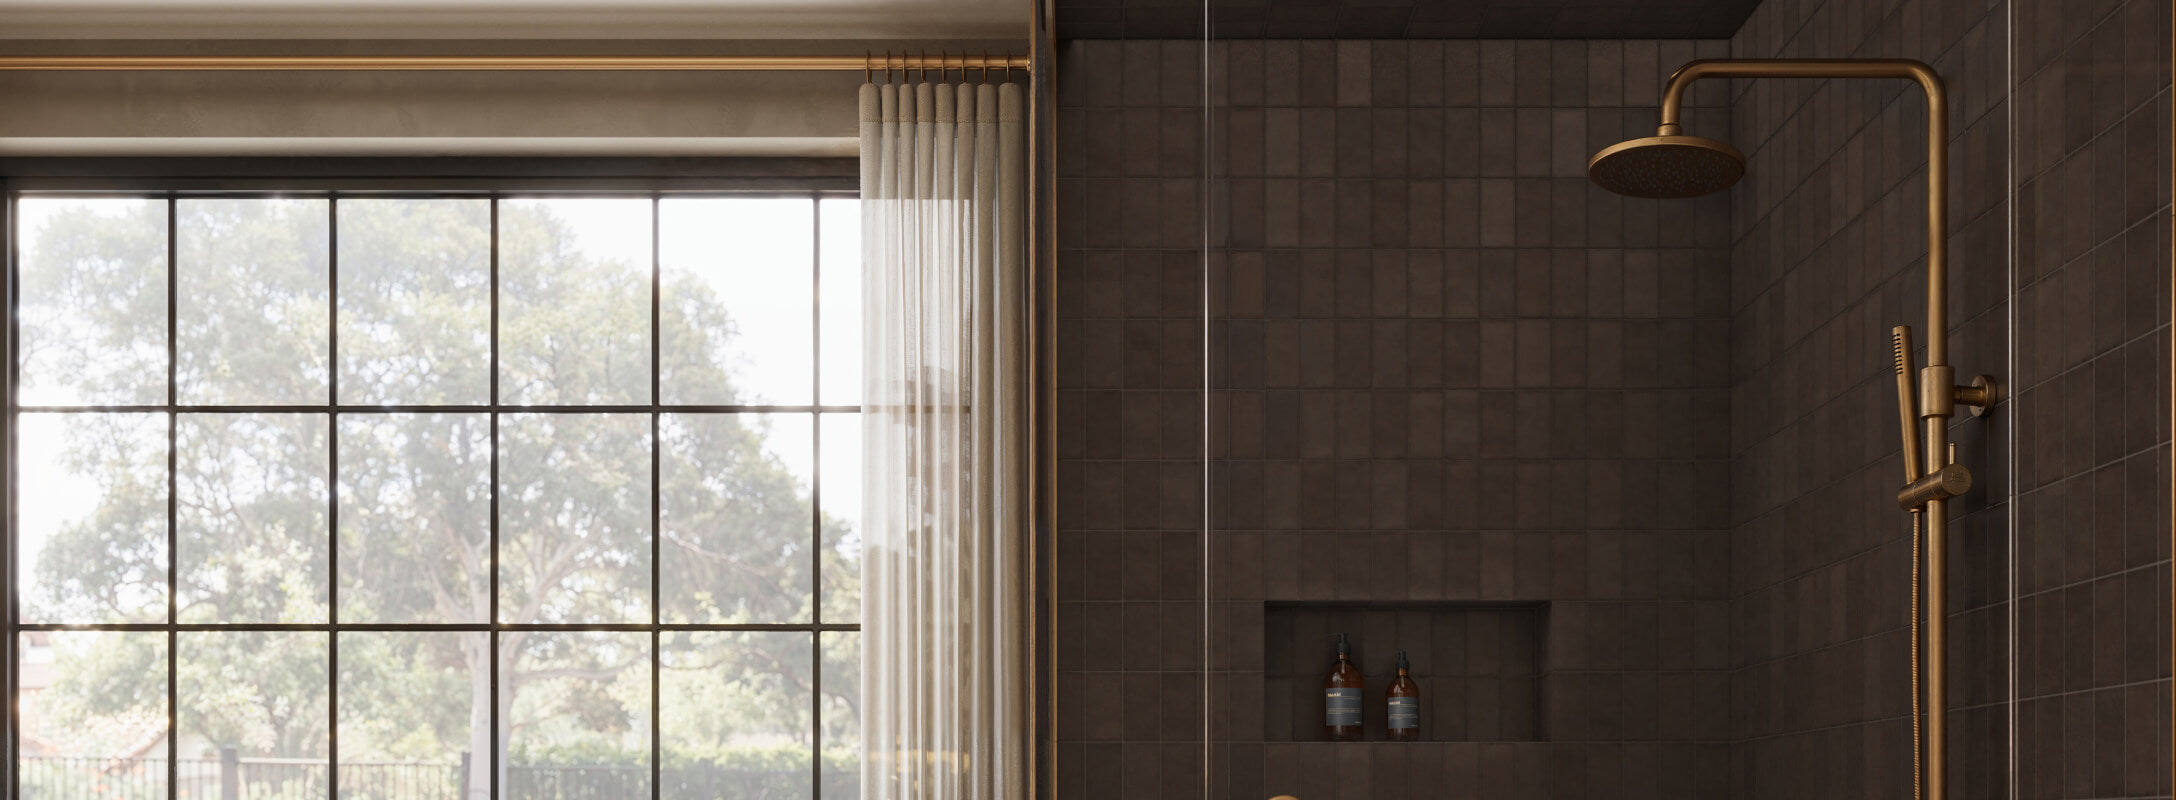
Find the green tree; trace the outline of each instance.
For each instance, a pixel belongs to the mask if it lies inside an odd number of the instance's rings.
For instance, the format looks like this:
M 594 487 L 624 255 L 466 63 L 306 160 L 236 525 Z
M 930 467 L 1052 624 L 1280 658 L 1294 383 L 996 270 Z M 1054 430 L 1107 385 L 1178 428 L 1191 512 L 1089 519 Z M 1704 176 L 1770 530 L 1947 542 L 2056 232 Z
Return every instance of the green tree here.
M 183 201 L 176 340 L 183 401 L 320 403 L 335 369 L 344 403 L 477 404 L 489 398 L 490 221 L 481 204 L 359 199 L 339 206 L 340 356 L 326 352 L 326 210 L 321 201 Z M 493 702 L 498 702 L 499 741 L 554 742 L 513 754 L 514 761 L 590 758 L 646 763 L 629 727 L 647 724 L 647 651 L 566 633 L 502 634 L 495 664 L 486 635 L 343 634 L 339 646 L 344 760 L 433 758 L 457 749 L 476 754 L 470 786 L 487 787 Z M 342 622 L 483 622 L 491 611 L 491 419 L 482 413 L 343 414 L 338 424 L 338 606 Z M 639 622 L 649 619 L 650 416 L 533 414 L 499 418 L 499 618 L 506 623 Z M 300 415 L 182 415 L 176 459 L 179 618 L 195 622 L 324 621 L 330 605 L 326 418 Z M 764 450 L 765 423 L 732 416 L 666 417 L 658 432 L 665 619 L 728 622 L 808 620 L 818 584 L 829 608 L 855 601 L 856 554 L 842 545 L 819 582 L 812 573 L 808 488 Z M 549 205 L 501 204 L 501 343 L 501 392 L 558 392 L 576 399 L 639 402 L 648 397 L 648 267 L 591 257 Z M 160 461 L 91 424 L 68 431 L 66 466 L 105 478 L 98 507 L 72 517 L 44 546 L 26 604 L 30 620 L 163 622 L 163 602 L 143 602 L 144 583 L 165 574 L 164 543 L 146 540 L 146 523 L 165 503 Z M 249 754 L 323 755 L 326 683 L 322 635 L 183 633 L 179 705 L 183 728 Z M 113 256 L 164 216 L 160 204 L 144 204 L 127 216 L 85 211 L 53 214 L 35 237 L 40 275 L 79 276 L 24 284 L 25 353 L 76 352 L 85 337 L 138 349 L 152 305 Z M 806 710 L 780 710 L 766 695 L 810 692 L 806 647 L 796 665 L 723 639 L 666 676 L 670 690 L 701 699 L 715 740 L 806 723 Z M 143 680 L 149 637 L 108 637 L 57 666 L 54 693 L 81 714 L 122 713 L 138 701 L 112 687 Z M 669 341 L 729 342 L 735 334 L 722 302 L 700 280 L 670 280 L 660 319 Z M 721 359 L 681 351 L 662 366 L 664 377 L 731 398 L 734 377 Z M 95 392 L 137 392 L 131 370 L 99 368 L 43 378 Z M 826 706 L 851 711 L 856 699 L 852 681 L 826 677 Z M 843 522 L 826 517 L 823 542 L 851 543 Z M 462 695 L 467 702 L 452 708 L 398 698 Z M 853 660 L 851 639 L 833 644 L 825 659 Z

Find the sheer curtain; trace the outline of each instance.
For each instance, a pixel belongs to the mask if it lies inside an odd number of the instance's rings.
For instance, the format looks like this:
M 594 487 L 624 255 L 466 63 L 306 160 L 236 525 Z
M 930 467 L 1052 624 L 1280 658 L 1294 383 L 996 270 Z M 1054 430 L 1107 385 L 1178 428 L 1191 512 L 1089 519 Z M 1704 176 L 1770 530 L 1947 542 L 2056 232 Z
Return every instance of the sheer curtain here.
M 938 800 L 1008 800 L 1025 797 L 1026 653 L 1027 413 L 1024 101 L 1016 84 L 915 84 L 860 87 L 865 333 L 863 524 L 863 679 L 864 792 L 868 797 Z

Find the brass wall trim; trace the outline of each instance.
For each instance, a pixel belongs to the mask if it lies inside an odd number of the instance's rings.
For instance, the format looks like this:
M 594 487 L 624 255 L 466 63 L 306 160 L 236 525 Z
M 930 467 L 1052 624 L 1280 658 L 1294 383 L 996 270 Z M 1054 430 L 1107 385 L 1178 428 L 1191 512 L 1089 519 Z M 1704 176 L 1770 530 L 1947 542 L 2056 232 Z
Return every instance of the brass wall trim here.
M 0 56 L 0 71 L 829 71 L 1010 70 L 1033 71 L 1031 56 L 941 53 L 934 57 L 924 54 L 640 56 L 420 56 L 416 55 L 336 56 Z
M 1029 494 L 1032 517 L 1027 535 L 1030 543 L 1027 608 L 1029 723 L 1023 739 L 1028 754 L 1029 800 L 1055 800 L 1057 795 L 1058 671 L 1056 644 L 1059 632 L 1057 520 L 1057 342 L 1056 76 L 1056 0 L 1027 0 L 1034 5 L 1030 26 L 1030 159 L 1028 211 L 1030 286 L 1029 356 L 1031 437 Z

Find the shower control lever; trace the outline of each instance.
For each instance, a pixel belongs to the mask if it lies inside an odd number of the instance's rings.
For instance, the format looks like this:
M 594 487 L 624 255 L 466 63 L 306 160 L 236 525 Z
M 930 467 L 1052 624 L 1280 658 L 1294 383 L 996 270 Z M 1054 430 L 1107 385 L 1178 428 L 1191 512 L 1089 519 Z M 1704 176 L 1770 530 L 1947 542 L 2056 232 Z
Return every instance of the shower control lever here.
M 1904 486 L 1896 496 L 1901 509 L 1915 511 L 1923 509 L 1928 501 L 1944 500 L 1961 495 L 1969 491 L 1973 484 L 1973 478 L 1969 468 L 1951 462 Z

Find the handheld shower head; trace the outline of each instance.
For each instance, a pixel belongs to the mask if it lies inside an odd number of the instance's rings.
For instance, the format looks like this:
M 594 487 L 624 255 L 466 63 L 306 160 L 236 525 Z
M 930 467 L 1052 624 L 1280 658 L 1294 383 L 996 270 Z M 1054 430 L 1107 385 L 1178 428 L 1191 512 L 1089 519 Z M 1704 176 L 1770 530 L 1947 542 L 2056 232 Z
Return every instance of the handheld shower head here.
M 1745 157 L 1728 143 L 1694 136 L 1658 135 L 1619 143 L 1601 150 L 1591 158 L 1588 169 L 1590 180 L 1604 189 L 1623 195 L 1653 199 L 1676 199 L 1698 196 L 1725 189 L 1736 183 L 1745 173 Z

